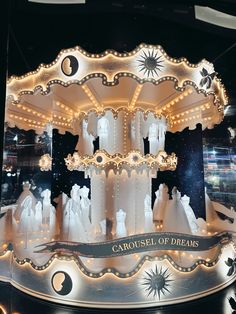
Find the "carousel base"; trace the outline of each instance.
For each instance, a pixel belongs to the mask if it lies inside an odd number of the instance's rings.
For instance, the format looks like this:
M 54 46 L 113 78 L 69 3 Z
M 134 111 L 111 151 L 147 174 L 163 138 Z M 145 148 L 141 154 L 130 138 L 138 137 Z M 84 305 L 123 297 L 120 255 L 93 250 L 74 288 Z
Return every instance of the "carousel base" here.
M 179 266 L 170 259 L 168 255 L 164 255 L 162 259 L 158 259 L 148 256 L 145 257 L 143 262 L 136 267 L 134 271 L 124 274 L 119 273 L 115 268 L 107 268 L 97 273 L 90 273 L 81 263 L 78 258 L 74 258 L 60 255 L 52 256 L 45 266 L 36 266 L 30 259 L 19 260 L 15 257 L 13 252 L 7 250 L 0 258 L 0 280 L 9 282 L 18 289 L 32 296 L 61 304 L 84 307 L 97 308 L 135 308 L 156 307 L 180 303 L 200 298 L 216 292 L 228 286 L 236 280 L 234 265 L 230 268 L 228 261 L 229 259 L 233 261 L 236 259 L 236 253 L 233 243 L 222 248 L 221 254 L 215 262 L 210 264 L 200 260 L 191 267 L 186 268 Z

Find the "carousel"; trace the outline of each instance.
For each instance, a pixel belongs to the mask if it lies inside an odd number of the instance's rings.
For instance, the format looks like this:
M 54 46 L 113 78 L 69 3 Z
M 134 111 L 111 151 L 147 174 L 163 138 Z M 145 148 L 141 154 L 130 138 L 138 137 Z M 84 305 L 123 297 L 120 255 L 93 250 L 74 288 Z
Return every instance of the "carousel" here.
M 137 308 L 173 304 L 195 299 L 215 292 L 232 283 L 236 277 L 235 267 L 236 253 L 233 235 L 236 225 L 236 213 L 223 205 L 210 200 L 205 189 L 202 193 L 205 205 L 202 218 L 196 213 L 190 195 L 185 195 L 175 187 L 170 189 L 167 182 L 160 183 L 157 190 L 153 184 L 159 174 L 172 173 L 178 168 L 178 156 L 167 148 L 166 137 L 168 133 L 182 132 L 186 128 L 193 131 L 200 123 L 202 129 L 211 128 L 222 121 L 227 99 L 224 87 L 215 72 L 212 64 L 204 60 L 196 64 L 189 63 L 185 58 L 175 59 L 168 56 L 162 47 L 142 44 L 128 54 L 108 50 L 101 54 L 90 54 L 78 47 L 61 51 L 51 64 L 42 64 L 34 71 L 20 77 L 11 76 L 7 84 L 2 181 L 1 214 L 0 219 L 1 231 L 0 279 L 33 296 L 60 303 L 78 306 L 109 308 Z

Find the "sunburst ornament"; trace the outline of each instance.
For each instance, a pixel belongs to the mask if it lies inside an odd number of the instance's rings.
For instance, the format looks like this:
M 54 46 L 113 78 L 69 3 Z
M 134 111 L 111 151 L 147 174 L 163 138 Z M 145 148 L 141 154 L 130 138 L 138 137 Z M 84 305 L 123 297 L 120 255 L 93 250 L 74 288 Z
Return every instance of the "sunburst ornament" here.
M 153 78 L 156 74 L 156 76 L 160 75 L 157 73 L 163 70 L 162 69 L 164 66 L 161 64 L 165 61 L 163 60 L 161 60 L 162 55 L 159 55 L 158 57 L 158 51 L 156 51 L 153 49 L 152 51 L 148 50 L 147 54 L 144 50 L 142 55 L 140 55 L 140 59 L 137 60 L 139 63 L 138 67 L 140 68 L 139 71 L 140 72 L 144 72 L 144 75 L 148 74 L 147 75 L 147 77 L 152 76 Z
M 141 284 L 145 286 L 145 291 L 148 293 L 147 296 L 153 295 L 151 296 L 156 297 L 158 294 L 159 301 L 162 293 L 164 296 L 166 292 L 171 293 L 169 289 L 167 288 L 170 286 L 170 282 L 174 280 L 172 280 L 168 278 L 172 275 L 168 272 L 168 267 L 164 270 L 162 270 L 162 266 L 159 270 L 156 264 L 155 270 L 151 269 L 149 272 L 145 270 L 146 275 L 143 279 L 145 281 Z

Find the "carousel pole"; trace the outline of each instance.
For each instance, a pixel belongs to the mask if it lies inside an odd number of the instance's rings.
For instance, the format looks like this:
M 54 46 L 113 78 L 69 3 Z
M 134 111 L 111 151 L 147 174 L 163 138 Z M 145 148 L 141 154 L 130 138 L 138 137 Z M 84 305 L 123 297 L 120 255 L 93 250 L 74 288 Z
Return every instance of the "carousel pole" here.
M 1 67 L 0 76 L 0 105 L 0 131 L 1 137 L 4 133 L 4 127 L 5 105 L 6 91 L 7 69 L 8 57 L 9 35 L 10 15 L 11 1 L 12 0 L 9 0 L 5 1 L 1 1 L 0 6 L 0 27 L 1 31 L 0 40 L 1 43 L 0 48 L 0 69 Z M 0 154 L 0 159 L 1 173 L 2 175 L 3 155 L 1 152 Z M 3 150 L 3 138 L 1 138 L 0 143 L 0 151 L 2 152 Z

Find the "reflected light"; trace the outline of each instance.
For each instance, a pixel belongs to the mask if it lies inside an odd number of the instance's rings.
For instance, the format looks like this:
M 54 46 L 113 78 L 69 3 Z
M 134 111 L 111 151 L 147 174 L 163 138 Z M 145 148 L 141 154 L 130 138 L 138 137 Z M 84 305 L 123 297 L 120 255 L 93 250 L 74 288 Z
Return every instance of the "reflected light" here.
M 226 107 L 224 110 L 224 115 L 226 115 L 230 107 L 230 106 L 231 105 L 227 106 Z
M 215 25 L 231 29 L 236 29 L 236 16 L 230 15 L 214 9 L 207 7 L 199 6 L 195 5 L 194 7 L 195 11 L 195 18 L 202 21 Z
M 0 305 L 0 312 L 1 310 L 3 314 L 7 314 L 7 310 L 2 306 L 4 305 Z M 17 314 L 21 314 L 19 313 L 14 313 Z M 14 314 L 13 312 L 12 314 Z

